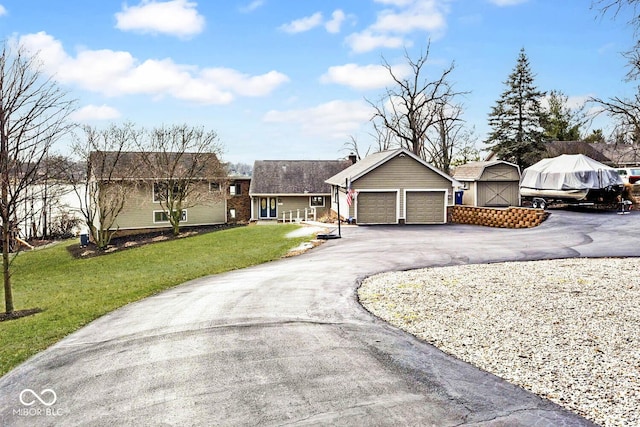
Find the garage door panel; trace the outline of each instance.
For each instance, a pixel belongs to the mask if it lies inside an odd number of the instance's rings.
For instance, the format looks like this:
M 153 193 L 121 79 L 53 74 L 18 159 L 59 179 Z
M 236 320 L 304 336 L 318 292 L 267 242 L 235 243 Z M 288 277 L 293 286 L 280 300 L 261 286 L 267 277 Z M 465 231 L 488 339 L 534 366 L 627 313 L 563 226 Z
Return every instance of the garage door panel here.
M 361 224 L 382 224 L 397 223 L 397 197 L 395 192 L 359 192 L 357 200 L 357 221 Z
M 420 224 L 437 223 L 443 223 L 445 214 L 445 193 L 433 191 L 408 191 L 406 194 L 406 223 Z

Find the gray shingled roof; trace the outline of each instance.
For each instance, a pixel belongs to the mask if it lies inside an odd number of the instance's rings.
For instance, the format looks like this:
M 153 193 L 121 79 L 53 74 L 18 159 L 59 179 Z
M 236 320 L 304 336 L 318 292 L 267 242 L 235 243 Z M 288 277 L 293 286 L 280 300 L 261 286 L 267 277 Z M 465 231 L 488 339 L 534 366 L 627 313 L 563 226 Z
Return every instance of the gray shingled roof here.
M 138 179 L 145 180 L 166 178 L 166 176 L 155 176 L 153 171 L 149 170 L 144 161 L 144 156 L 159 156 L 163 153 L 122 152 L 119 153 L 111 151 L 106 152 L 100 151 L 94 151 L 90 153 L 90 161 L 95 175 L 99 178 L 100 176 L 112 173 L 112 179 Z M 192 178 L 210 179 L 218 178 L 223 169 L 216 155 L 212 153 L 181 153 L 181 161 L 179 166 L 185 169 L 191 169 L 195 161 L 200 162 L 201 166 L 193 168 L 198 171 Z M 171 157 L 176 156 L 178 153 L 165 153 Z M 117 163 L 115 167 L 113 166 L 117 157 Z M 181 171 L 177 171 L 175 176 L 179 175 Z M 207 165 L 201 162 L 209 162 Z M 173 162 L 172 158 L 169 162 Z
M 611 163 L 612 161 L 601 149 L 595 148 L 595 145 L 582 141 L 552 141 L 547 143 L 545 147 L 546 151 L 546 157 L 551 158 L 559 156 L 563 154 L 582 154 L 602 163 Z M 607 144 L 604 144 L 600 147 L 605 148 Z
M 517 166 L 511 163 L 505 161 L 496 160 L 492 161 L 478 161 L 470 162 L 456 167 L 453 176 L 456 180 L 465 181 L 474 181 L 480 179 L 483 173 L 486 168 L 494 165 L 502 163 L 517 167 Z
M 250 194 L 271 194 L 275 195 L 300 194 L 330 194 L 330 186 L 324 181 L 350 166 L 351 162 L 347 160 L 263 160 L 254 162 L 252 180 L 250 186 Z
M 346 169 L 335 175 L 330 177 L 327 182 L 332 185 L 336 185 L 341 187 L 345 186 L 346 179 L 356 180 L 387 161 L 399 155 L 406 155 L 412 157 L 417 161 L 446 179 L 450 180 L 454 186 L 460 185 L 456 180 L 418 157 L 409 151 L 403 148 L 398 149 L 383 151 L 371 154 Z

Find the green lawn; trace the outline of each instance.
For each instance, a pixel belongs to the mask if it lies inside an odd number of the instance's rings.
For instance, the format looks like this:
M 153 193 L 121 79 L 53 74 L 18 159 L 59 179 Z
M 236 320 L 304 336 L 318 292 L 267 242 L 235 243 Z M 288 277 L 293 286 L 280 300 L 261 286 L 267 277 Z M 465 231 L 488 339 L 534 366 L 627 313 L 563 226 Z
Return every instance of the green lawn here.
M 195 278 L 250 266 L 278 259 L 303 241 L 310 240 L 312 236 L 291 239 L 284 236 L 298 227 L 294 225 L 266 225 L 234 228 L 176 240 L 162 242 L 88 259 L 74 259 L 67 250 L 67 246 L 79 243 L 75 240 L 61 243 L 49 248 L 20 254 L 14 262 L 12 279 L 14 299 L 16 310 L 38 307 L 45 311 L 35 315 L 0 323 L 0 377 L 31 356 L 102 315 L 126 304 Z M 4 308 L 4 294 L 0 290 L 0 294 Z

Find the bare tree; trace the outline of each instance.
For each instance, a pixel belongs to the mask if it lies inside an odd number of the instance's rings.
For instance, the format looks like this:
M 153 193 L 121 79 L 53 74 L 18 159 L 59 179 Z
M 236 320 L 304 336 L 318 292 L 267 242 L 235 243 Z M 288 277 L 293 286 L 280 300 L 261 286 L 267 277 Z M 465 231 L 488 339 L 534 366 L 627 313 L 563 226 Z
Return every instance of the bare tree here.
M 223 147 L 215 131 L 206 131 L 202 128 L 185 125 L 161 126 L 152 130 L 139 148 L 143 155 L 143 161 L 151 176 L 157 181 L 153 183 L 154 200 L 158 201 L 173 229 L 173 235 L 179 235 L 180 223 L 183 219 L 183 211 L 190 207 L 211 204 L 224 197 L 225 191 L 211 191 L 210 183 L 214 183 L 217 188 L 223 188 L 226 181 L 226 169 L 219 159 L 223 151 Z
M 601 16 L 612 15 L 613 20 L 619 18 L 626 19 L 626 24 L 633 28 L 634 32 L 634 36 L 638 36 L 640 29 L 640 0 L 592 0 L 591 7 L 598 9 Z M 640 76 L 640 40 L 635 40 L 634 46 L 622 54 L 628 61 L 629 70 L 626 76 L 627 81 L 637 80 Z
M 383 58 L 383 65 L 388 71 L 393 81 L 393 86 L 387 88 L 385 93 L 378 103 L 368 101 L 375 110 L 372 120 L 381 148 L 389 148 L 393 145 L 405 148 L 426 160 L 436 160 L 448 170 L 452 140 L 447 133 L 453 123 L 459 120 L 459 112 L 452 103 L 457 97 L 466 93 L 454 90 L 453 85 L 449 80 L 450 76 L 454 69 L 454 63 L 447 67 L 433 81 L 426 76 L 426 68 L 429 55 L 429 45 L 425 53 L 420 55 L 419 59 L 413 60 L 406 51 L 405 57 L 411 71 L 407 78 L 398 75 Z M 443 135 L 444 131 L 444 138 L 437 140 L 436 135 Z
M 451 174 L 451 168 L 454 158 L 464 147 L 467 141 L 466 136 L 469 135 L 465 128 L 462 118 L 463 109 L 461 105 L 451 103 L 444 99 L 436 109 L 436 122 L 426 135 L 426 141 L 424 145 L 424 153 L 421 157 L 426 160 L 434 166 L 447 174 Z
M 636 150 L 640 150 L 640 87 L 636 87 L 636 93 L 632 98 L 618 97 L 613 97 L 607 100 L 600 98 L 591 98 L 591 101 L 597 103 L 602 107 L 602 111 L 614 120 L 615 128 L 613 132 L 615 143 L 630 144 Z M 616 20 L 622 14 L 629 12 L 627 16 L 627 25 L 633 28 L 635 37 L 640 33 L 640 16 L 638 12 L 640 8 L 640 0 L 592 0 L 592 7 L 597 7 L 602 17 L 611 13 Z M 640 79 L 640 41 L 636 41 L 633 47 L 623 54 L 628 61 L 629 70 L 625 78 L 629 82 Z
M 102 249 L 108 246 L 113 236 L 117 232 L 116 221 L 123 209 L 128 198 L 133 193 L 132 186 L 137 186 L 137 181 L 129 179 L 140 165 L 125 161 L 125 154 L 138 142 L 143 131 L 138 129 L 131 123 L 125 123 L 121 125 L 112 124 L 108 128 L 101 130 L 88 126 L 82 126 L 82 135 L 76 135 L 72 150 L 86 166 L 86 170 L 82 171 L 71 169 L 70 178 L 80 202 L 80 208 L 85 225 L 94 243 Z
M 356 160 L 358 161 L 365 157 L 369 154 L 371 147 L 369 146 L 364 154 L 365 155 L 361 154 L 360 146 L 356 137 L 350 134 L 349 140 L 343 144 L 343 149 L 347 151 L 351 154 L 355 155 Z
M 0 225 L 5 303 L 6 313 L 14 312 L 14 304 L 11 283 L 11 259 L 10 252 L 16 224 L 20 222 L 19 207 L 23 206 L 29 188 L 41 179 L 41 165 L 48 155 L 53 144 L 70 131 L 71 124 L 66 120 L 73 109 L 74 102 L 68 99 L 66 94 L 52 79 L 45 76 L 37 59 L 29 54 L 20 46 L 12 46 L 5 42 L 0 52 Z

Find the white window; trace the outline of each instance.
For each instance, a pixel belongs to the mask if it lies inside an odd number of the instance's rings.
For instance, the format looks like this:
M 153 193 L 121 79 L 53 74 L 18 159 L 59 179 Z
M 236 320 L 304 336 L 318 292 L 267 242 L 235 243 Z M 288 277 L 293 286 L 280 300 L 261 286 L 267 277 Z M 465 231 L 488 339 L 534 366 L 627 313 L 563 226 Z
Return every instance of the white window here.
M 153 212 L 154 218 L 154 223 L 168 223 L 169 221 L 169 212 L 167 211 L 155 211 Z M 187 210 L 182 210 L 182 215 L 180 221 L 182 222 L 186 222 L 187 220 Z
M 313 207 L 324 207 L 325 205 L 325 200 L 324 196 L 311 196 L 310 199 L 310 206 Z
M 157 203 L 163 201 L 167 201 L 169 194 L 169 184 L 166 182 L 155 182 L 153 185 L 153 202 Z M 176 182 L 173 187 L 173 192 L 172 192 L 174 200 L 180 197 L 181 190 L 181 186 Z
M 229 187 L 229 194 L 233 196 L 242 194 L 241 193 L 241 185 L 238 183 L 233 182 Z

